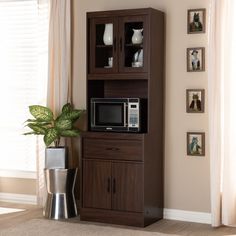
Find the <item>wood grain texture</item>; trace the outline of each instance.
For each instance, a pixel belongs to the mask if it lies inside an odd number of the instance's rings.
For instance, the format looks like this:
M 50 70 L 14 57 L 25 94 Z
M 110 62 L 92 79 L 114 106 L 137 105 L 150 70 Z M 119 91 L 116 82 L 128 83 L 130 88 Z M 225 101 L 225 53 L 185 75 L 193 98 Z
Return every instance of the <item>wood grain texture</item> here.
M 114 139 L 131 140 L 143 141 L 145 135 L 141 133 L 125 133 L 107 132 L 83 132 L 82 134 L 81 132 L 81 137 L 85 138 L 102 139 L 109 139 L 107 140 Z
M 112 205 L 112 209 L 115 210 L 133 212 L 143 212 L 143 164 L 125 163 L 120 163 L 114 162 L 116 163 L 112 163 L 113 192 Z
M 104 97 L 109 98 L 118 98 L 122 97 L 133 98 L 147 98 L 148 85 L 148 81 L 147 80 L 143 80 L 135 81 L 129 80 L 123 81 L 125 80 L 117 80 L 115 81 L 105 81 L 104 84 Z
M 106 212 L 90 208 L 89 215 L 87 210 L 82 203 L 81 219 L 88 219 L 96 221 L 110 222 L 119 224 L 123 224 L 129 211 L 140 211 L 143 215 L 141 220 L 141 224 L 134 219 L 129 222 L 131 225 L 144 226 L 150 224 L 163 217 L 163 133 L 164 121 L 163 117 L 164 91 L 163 83 L 164 75 L 164 52 L 165 48 L 164 39 L 164 13 L 154 9 L 148 8 L 144 9 L 124 10 L 87 13 L 88 23 L 95 19 L 102 21 L 106 18 L 118 18 L 118 23 L 117 36 L 121 38 L 121 42 L 118 54 L 118 71 L 109 73 L 87 73 L 87 80 L 90 92 L 87 97 L 89 111 L 90 107 L 90 99 L 96 95 L 101 95 L 104 97 L 139 97 L 147 99 L 147 128 L 143 134 L 132 134 L 101 132 L 87 132 L 82 135 L 83 144 L 83 151 L 82 156 L 83 160 L 90 158 L 91 161 L 102 160 L 110 161 L 112 168 L 112 179 L 115 183 L 112 181 L 112 187 L 115 187 L 115 191 L 112 195 L 112 206 L 110 211 L 106 210 Z M 124 50 L 129 48 L 130 39 L 123 45 L 126 36 L 124 32 L 127 21 L 130 25 L 135 24 L 140 28 L 142 24 L 144 28 L 143 46 L 144 48 L 144 68 L 123 68 L 130 63 L 130 57 L 124 64 Z M 118 216 L 115 209 L 119 210 L 122 214 Z M 128 189 L 132 189 L 132 194 L 129 193 Z M 107 215 L 113 216 L 112 221 Z M 140 165 L 137 161 L 143 162 Z M 90 41 L 88 37 L 88 47 Z M 138 164 L 143 167 L 137 167 Z M 83 214 L 87 214 L 85 218 Z
M 164 152 L 163 154 L 164 146 L 163 139 L 164 141 L 164 129 L 163 131 L 164 123 L 164 49 L 165 51 L 164 42 L 164 13 L 151 9 L 149 28 L 152 33 L 151 37 L 149 39 L 150 71 L 151 79 L 149 80 L 148 93 L 148 131 L 145 136 L 144 147 L 144 204 L 145 224 L 150 224 L 163 217 L 163 172 L 164 168 L 163 164 Z
M 85 158 L 102 159 L 123 160 L 143 161 L 142 148 L 142 142 L 141 142 L 134 140 L 129 140 L 113 139 L 109 140 L 103 139 L 95 139 L 85 138 L 83 141 L 83 157 Z
M 107 223 L 112 224 L 118 224 L 123 225 L 136 226 L 143 227 L 144 225 L 144 220 L 143 215 L 142 213 L 126 212 L 118 211 L 100 210 L 89 208 L 82 208 L 81 210 L 81 214 L 80 219 L 83 221 L 90 221 Z
M 90 207 L 104 209 L 111 209 L 111 164 L 110 162 L 98 161 L 94 161 L 84 160 L 82 164 L 83 172 L 83 206 L 86 207 Z

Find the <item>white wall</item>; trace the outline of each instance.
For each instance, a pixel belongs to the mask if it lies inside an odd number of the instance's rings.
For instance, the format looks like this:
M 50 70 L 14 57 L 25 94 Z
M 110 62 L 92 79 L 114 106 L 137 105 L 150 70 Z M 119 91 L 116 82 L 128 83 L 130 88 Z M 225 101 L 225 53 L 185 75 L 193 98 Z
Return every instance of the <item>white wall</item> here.
M 187 9 L 202 8 L 207 8 L 207 17 L 208 11 L 209 0 L 145 0 L 98 0 L 94 1 L 90 0 L 73 0 L 73 93 L 74 102 L 77 107 L 85 107 L 86 99 L 86 12 L 92 11 L 151 7 L 159 9 L 166 13 L 166 67 L 165 128 L 165 199 L 165 208 L 204 212 L 210 212 L 210 177 L 208 147 L 207 103 L 204 114 L 187 114 L 185 110 L 186 96 L 185 98 L 186 89 L 195 88 L 203 88 L 207 90 L 207 64 L 206 67 L 206 72 L 191 73 L 186 71 L 186 47 L 206 47 L 206 55 L 207 53 L 207 33 L 191 35 L 187 34 Z M 186 155 L 186 131 L 202 131 L 206 132 L 206 157 L 190 157 Z

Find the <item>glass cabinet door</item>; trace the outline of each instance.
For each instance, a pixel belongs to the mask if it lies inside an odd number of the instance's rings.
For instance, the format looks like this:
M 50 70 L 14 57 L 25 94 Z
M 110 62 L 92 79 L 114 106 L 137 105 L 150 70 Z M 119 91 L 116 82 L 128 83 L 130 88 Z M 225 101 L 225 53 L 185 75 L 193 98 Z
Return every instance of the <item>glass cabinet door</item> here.
M 91 21 L 90 30 L 90 50 L 89 54 L 90 58 L 90 68 L 89 68 L 91 73 L 112 73 L 116 72 L 118 67 L 117 52 L 117 43 L 116 36 L 117 24 L 117 20 L 112 18 L 98 18 Z
M 135 16 L 123 17 L 119 19 L 119 32 L 120 36 L 119 43 L 119 72 L 147 72 L 147 38 L 148 34 L 147 29 L 148 31 L 147 24 L 147 17 L 143 15 L 144 16 Z

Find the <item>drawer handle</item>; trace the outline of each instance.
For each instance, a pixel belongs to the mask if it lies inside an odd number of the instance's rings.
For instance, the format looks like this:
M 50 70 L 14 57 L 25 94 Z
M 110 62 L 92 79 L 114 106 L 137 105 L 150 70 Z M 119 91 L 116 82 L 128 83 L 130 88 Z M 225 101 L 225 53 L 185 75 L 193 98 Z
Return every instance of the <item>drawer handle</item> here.
M 111 151 L 119 151 L 121 149 L 119 148 L 106 148 L 106 150 Z

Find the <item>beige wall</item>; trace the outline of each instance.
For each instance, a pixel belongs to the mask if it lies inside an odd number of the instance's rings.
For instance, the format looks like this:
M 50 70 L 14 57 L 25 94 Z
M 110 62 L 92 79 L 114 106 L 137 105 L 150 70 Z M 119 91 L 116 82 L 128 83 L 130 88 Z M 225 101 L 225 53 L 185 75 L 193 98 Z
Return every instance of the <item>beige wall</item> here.
M 207 89 L 207 72 L 191 73 L 186 72 L 186 47 L 207 46 L 207 34 L 188 35 L 186 27 L 187 9 L 196 8 L 207 8 L 208 14 L 208 8 L 209 0 L 145 0 L 98 0 L 94 1 L 90 0 L 73 0 L 73 93 L 74 102 L 77 107 L 85 107 L 86 99 L 86 12 L 91 11 L 136 8 L 151 7 L 163 10 L 166 14 L 166 68 L 165 129 L 165 208 L 186 210 L 191 211 L 210 212 L 210 201 L 209 182 L 210 177 L 207 134 L 208 134 L 207 117 L 207 105 L 205 114 L 187 114 L 185 111 L 185 90 L 189 88 L 203 88 Z M 192 157 L 186 156 L 186 131 L 206 131 L 206 157 Z
M 33 179 L 14 178 L 9 178 L 1 177 L 0 180 L 0 192 L 6 193 L 19 194 L 24 194 L 35 195 L 36 193 L 36 181 Z

